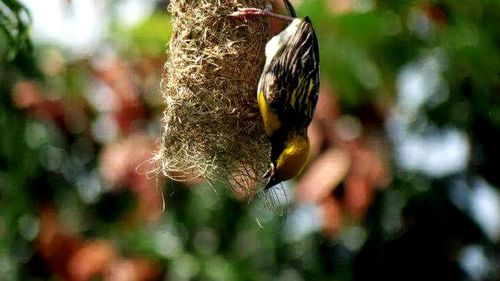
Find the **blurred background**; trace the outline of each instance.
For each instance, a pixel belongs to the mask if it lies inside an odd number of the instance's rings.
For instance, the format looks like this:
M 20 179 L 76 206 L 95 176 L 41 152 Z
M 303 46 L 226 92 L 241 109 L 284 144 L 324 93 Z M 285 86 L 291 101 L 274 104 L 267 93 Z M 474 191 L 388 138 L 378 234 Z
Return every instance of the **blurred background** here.
M 308 168 L 299 180 L 287 183 L 278 192 L 284 216 L 266 210 L 258 199 L 248 203 L 221 186 L 212 187 L 202 182 L 177 183 L 143 175 L 153 168 L 146 163 L 158 147 L 157 140 L 161 132 L 162 103 L 159 88 L 171 30 L 166 0 L 0 0 L 0 280 L 293 280 L 500 280 L 500 166 L 497 161 L 500 157 L 500 0 L 389 0 L 311 0 L 295 1 L 299 15 L 310 15 L 320 40 L 322 85 L 317 112 L 309 130 L 313 155 Z M 161 189 L 167 206 L 162 212 Z

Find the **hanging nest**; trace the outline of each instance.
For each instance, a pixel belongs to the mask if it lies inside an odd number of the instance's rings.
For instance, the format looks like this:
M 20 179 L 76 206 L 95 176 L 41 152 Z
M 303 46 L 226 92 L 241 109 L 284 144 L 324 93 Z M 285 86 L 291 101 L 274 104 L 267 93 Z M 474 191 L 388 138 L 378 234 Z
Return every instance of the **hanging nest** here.
M 241 195 L 253 195 L 265 185 L 262 176 L 268 167 L 270 145 L 264 131 L 256 100 L 256 90 L 265 60 L 264 49 L 269 37 L 269 21 L 259 16 L 248 20 L 239 20 L 226 16 L 240 7 L 252 7 L 265 8 L 267 0 L 172 0 L 169 7 L 172 16 L 173 36 L 170 43 L 169 58 L 165 65 L 165 73 L 162 82 L 162 92 L 166 107 L 164 114 L 164 126 L 161 147 L 158 157 L 165 175 L 175 180 L 190 180 L 201 177 L 211 183 L 220 182 L 226 184 Z

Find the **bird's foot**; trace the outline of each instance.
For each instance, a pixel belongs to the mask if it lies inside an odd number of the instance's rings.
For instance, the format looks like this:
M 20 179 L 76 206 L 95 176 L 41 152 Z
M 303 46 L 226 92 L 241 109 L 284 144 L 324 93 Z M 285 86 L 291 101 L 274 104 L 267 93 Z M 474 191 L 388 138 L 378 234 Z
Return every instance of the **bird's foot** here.
M 245 19 L 249 17 L 256 16 L 265 16 L 265 14 L 266 10 L 261 9 L 257 8 L 238 8 L 238 10 L 228 15 L 231 17 L 234 17 L 240 19 Z
M 238 8 L 238 10 L 228 15 L 228 16 L 233 17 L 239 19 L 246 19 L 250 17 L 261 16 L 273 17 L 282 20 L 288 21 L 292 21 L 295 19 L 292 17 L 286 16 L 274 13 L 271 12 L 272 8 L 268 6 L 264 9 L 254 8 Z

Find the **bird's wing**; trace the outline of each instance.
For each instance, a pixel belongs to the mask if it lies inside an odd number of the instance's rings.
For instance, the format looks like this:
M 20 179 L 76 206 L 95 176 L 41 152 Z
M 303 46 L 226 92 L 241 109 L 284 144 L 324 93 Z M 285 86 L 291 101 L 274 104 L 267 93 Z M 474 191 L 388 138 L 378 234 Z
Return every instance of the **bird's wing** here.
M 319 49 L 316 35 L 308 18 L 307 17 L 300 22 L 296 31 L 283 41 L 283 45 L 276 53 L 264 70 L 263 75 L 263 83 L 262 87 L 265 94 L 266 100 L 270 106 L 280 117 L 281 121 L 292 126 L 303 127 L 307 127 L 312 118 L 317 100 L 317 96 L 319 87 Z

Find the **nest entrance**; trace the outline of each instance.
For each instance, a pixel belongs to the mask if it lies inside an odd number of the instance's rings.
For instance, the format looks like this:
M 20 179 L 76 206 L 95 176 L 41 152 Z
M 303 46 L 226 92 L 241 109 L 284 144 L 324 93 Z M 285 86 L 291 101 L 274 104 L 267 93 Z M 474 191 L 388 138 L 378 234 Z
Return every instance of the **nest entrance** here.
M 173 34 L 170 44 L 169 57 L 165 65 L 165 73 L 162 82 L 162 91 L 166 107 L 164 114 L 164 129 L 159 157 L 161 162 L 164 174 L 175 180 L 187 180 L 201 176 L 210 182 L 220 182 L 228 184 L 232 189 L 250 196 L 262 189 L 264 182 L 262 176 L 269 165 L 269 142 L 264 132 L 256 100 L 256 90 L 265 60 L 264 49 L 269 37 L 269 22 L 264 18 L 259 17 L 244 21 L 225 16 L 240 7 L 252 7 L 265 8 L 267 0 L 172 0 L 169 9 L 172 15 Z

